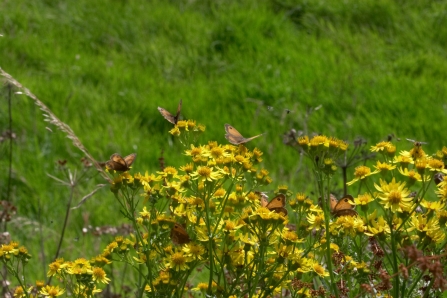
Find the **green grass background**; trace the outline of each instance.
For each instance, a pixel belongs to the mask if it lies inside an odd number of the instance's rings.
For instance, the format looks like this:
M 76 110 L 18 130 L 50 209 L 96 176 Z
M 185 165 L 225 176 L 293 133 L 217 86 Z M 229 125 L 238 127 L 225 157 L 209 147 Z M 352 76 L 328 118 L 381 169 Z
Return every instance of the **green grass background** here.
M 268 190 L 287 183 L 292 191 L 312 191 L 309 174 L 296 152 L 282 144 L 282 135 L 292 128 L 333 136 L 349 141 L 360 135 L 372 145 L 393 133 L 402 139 L 409 138 L 429 142 L 423 149 L 433 152 L 445 145 L 447 102 L 447 1 L 394 1 L 388 0 L 342 1 L 267 0 L 263 1 L 186 1 L 100 0 L 95 1 L 7 0 L 0 4 L 0 66 L 41 99 L 59 118 L 70 126 L 95 158 L 106 161 L 114 151 L 125 155 L 135 151 L 138 155 L 132 171 L 157 171 L 162 148 L 167 165 L 180 166 L 188 160 L 182 154 L 183 148 L 166 133 L 172 127 L 157 111 L 158 105 L 174 112 L 179 100 L 183 99 L 182 117 L 196 120 L 208 127 L 201 143 L 212 139 L 225 144 L 223 123 L 231 123 L 246 137 L 263 132 L 268 134 L 247 144 L 249 148 L 259 147 L 264 153 L 264 164 L 275 181 Z M 43 115 L 31 100 L 22 95 L 13 95 L 12 100 L 13 131 L 17 134 L 13 147 L 11 199 L 18 208 L 18 214 L 7 228 L 14 238 L 27 246 L 34 258 L 29 266 L 30 275 L 43 280 L 46 271 L 45 266 L 53 257 L 70 191 L 45 174 L 62 177 L 56 166 L 57 160 L 67 159 L 69 168 L 80 170 L 82 153 L 59 130 L 47 131 Z M 62 253 L 65 258 L 90 257 L 101 252 L 110 237 L 82 236 L 82 227 L 121 224 L 118 205 L 109 191 L 102 190 L 71 214 Z M 7 200 L 9 141 L 2 141 L 1 149 L 0 195 Z M 76 188 L 74 196 L 75 203 L 102 181 L 98 175 L 91 175 Z M 8 127 L 7 89 L 3 88 L 0 109 L 0 125 L 3 133 Z M 401 140 L 397 148 L 409 150 L 412 144 Z M 322 105 L 319 109 L 306 118 L 306 110 Z

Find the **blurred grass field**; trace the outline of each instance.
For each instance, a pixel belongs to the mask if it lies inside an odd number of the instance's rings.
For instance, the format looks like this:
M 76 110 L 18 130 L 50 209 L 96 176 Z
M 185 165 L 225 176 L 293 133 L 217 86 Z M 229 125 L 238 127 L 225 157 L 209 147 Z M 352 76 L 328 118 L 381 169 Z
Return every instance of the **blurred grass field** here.
M 350 142 L 360 135 L 371 145 L 386 138 L 391 133 L 402 139 L 397 149 L 409 149 L 412 145 L 405 138 L 429 142 L 423 148 L 432 153 L 446 145 L 447 115 L 447 1 L 399 1 L 381 0 L 349 1 L 145 1 L 141 0 L 55 1 L 5 0 L 0 5 L 0 67 L 37 95 L 59 118 L 70 126 L 93 156 L 103 162 L 113 153 L 138 153 L 132 171 L 157 172 L 162 149 L 166 165 L 178 166 L 184 164 L 183 149 L 168 133 L 172 126 L 157 111 L 158 105 L 174 113 L 180 98 L 183 102 L 182 116 L 187 119 L 194 119 L 208 127 L 201 143 L 211 140 L 225 143 L 224 123 L 230 123 L 247 137 L 266 131 L 266 135 L 247 144 L 249 148 L 259 147 L 264 153 L 264 167 L 269 170 L 274 181 L 269 191 L 285 183 L 293 192 L 313 191 L 309 175 L 298 154 L 282 143 L 282 135 L 292 128 L 333 136 Z M 48 263 L 54 254 L 70 190 L 49 177 L 61 175 L 56 166 L 58 160 L 68 160 L 68 167 L 80 169 L 83 155 L 63 133 L 53 128 L 49 131 L 41 113 L 31 100 L 22 95 L 12 95 L 12 128 L 17 137 L 13 142 L 12 189 L 10 198 L 18 208 L 18 214 L 8 228 L 13 238 L 26 245 L 35 258 L 30 264 L 29 271 L 33 277 L 43 279 L 46 271 L 43 259 Z M 124 224 L 111 192 L 104 189 L 91 198 L 80 208 L 72 211 L 62 253 L 65 258 L 91 257 L 99 253 L 110 238 L 82 234 L 82 227 Z M 0 195 L 7 200 L 9 140 L 1 141 Z M 95 174 L 75 189 L 74 204 L 103 180 Z M 7 88 L 3 88 L 0 109 L 1 134 L 9 125 Z M 307 118 L 306 110 L 322 106 Z

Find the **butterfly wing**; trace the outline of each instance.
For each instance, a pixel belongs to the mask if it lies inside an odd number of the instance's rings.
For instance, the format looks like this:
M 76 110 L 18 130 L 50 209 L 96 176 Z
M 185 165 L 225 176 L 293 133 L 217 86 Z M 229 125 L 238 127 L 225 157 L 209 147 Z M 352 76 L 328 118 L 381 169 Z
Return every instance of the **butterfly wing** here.
M 165 109 L 160 107 L 158 107 L 158 111 L 160 112 L 163 117 L 171 123 L 175 125 L 176 125 L 179 119 L 180 114 L 182 105 L 182 101 L 181 99 L 178 105 L 177 111 L 175 116 L 173 115 Z
M 128 167 L 126 162 L 119 154 L 115 153 L 111 155 L 110 160 L 106 162 L 106 167 L 109 169 L 117 171 L 125 171 L 129 170 L 129 167 Z
M 338 201 L 334 195 L 332 194 L 330 194 L 330 206 L 331 212 L 333 212 L 335 208 L 336 204 L 337 206 Z
M 336 217 L 343 216 L 354 216 L 358 214 L 353 208 L 356 206 L 350 203 L 353 199 L 354 198 L 350 195 L 346 195 L 341 199 L 337 203 L 332 210 L 332 212 Z
M 269 208 L 268 209 L 277 213 L 282 213 L 285 215 L 289 214 L 288 213 L 286 208 L 284 208 L 286 204 L 286 198 L 284 194 L 279 194 L 270 201 L 265 207 Z
M 172 229 L 170 234 L 172 242 L 176 245 L 180 245 L 183 244 L 191 242 L 188 234 L 185 228 L 181 225 L 177 223 L 175 223 Z
M 133 153 L 129 155 L 125 157 L 124 156 L 124 161 L 125 161 L 128 168 L 130 168 L 130 167 L 133 163 L 136 157 L 136 153 Z
M 269 201 L 268 202 L 268 197 L 265 193 L 261 192 L 255 192 L 258 196 L 259 194 L 260 202 L 260 203 L 262 207 L 266 207 L 268 205 Z
M 160 107 L 158 107 L 158 110 L 164 118 L 168 121 L 173 124 L 176 124 L 176 117 L 175 117 L 169 112 L 165 109 Z
M 173 124 L 177 124 L 177 123 L 179 119 L 180 114 L 182 106 L 182 101 L 181 99 L 178 105 L 176 116 L 174 118 L 175 123 Z
M 243 143 L 245 139 L 235 128 L 228 124 L 225 124 L 225 129 L 226 133 L 225 138 L 232 144 L 237 145 Z
M 227 140 L 231 143 L 235 145 L 243 144 L 253 139 L 263 135 L 264 134 L 259 134 L 259 135 L 248 138 L 243 137 L 234 127 L 228 124 L 225 124 L 226 135 L 225 136 Z
M 245 142 L 251 141 L 251 140 L 263 135 L 265 133 L 261 134 L 248 138 L 244 138 L 244 141 L 241 143 L 247 143 Z

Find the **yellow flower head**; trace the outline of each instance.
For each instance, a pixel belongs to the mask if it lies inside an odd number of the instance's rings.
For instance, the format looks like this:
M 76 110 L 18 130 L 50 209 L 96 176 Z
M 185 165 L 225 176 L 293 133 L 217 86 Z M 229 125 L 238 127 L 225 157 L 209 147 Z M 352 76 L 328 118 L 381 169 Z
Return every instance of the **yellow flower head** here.
M 60 288 L 58 287 L 60 286 L 55 286 L 47 285 L 40 290 L 39 293 L 46 296 L 47 297 L 56 297 L 62 295 L 65 291 L 64 289 Z
M 396 182 L 394 177 L 390 183 L 388 183 L 380 178 L 380 186 L 375 183 L 375 187 L 379 192 L 377 195 L 380 200 L 381 198 L 383 204 L 385 208 L 389 209 L 393 212 L 400 212 L 409 211 L 412 205 L 413 198 L 409 196 L 411 192 L 405 187 L 405 182 Z
M 359 195 L 356 199 L 355 197 L 354 202 L 357 205 L 365 205 L 369 204 L 369 203 L 374 201 L 374 200 L 369 193 Z
M 324 267 L 319 264 L 315 261 L 312 265 L 313 271 L 319 275 L 321 277 L 326 277 L 330 275 L 328 271 L 326 271 Z
M 386 150 L 392 143 L 391 143 L 387 141 L 383 141 L 378 143 L 374 146 L 371 146 L 370 152 L 378 152 Z
M 106 273 L 105 272 L 102 268 L 96 267 L 94 267 L 93 270 L 92 276 L 94 281 L 97 281 L 102 283 L 107 284 L 109 283 L 110 279 L 106 277 Z
M 355 178 L 351 181 L 345 184 L 350 185 L 351 185 L 360 180 L 366 179 L 369 176 L 378 173 L 378 170 L 371 172 L 371 169 L 368 167 L 363 165 L 361 166 L 356 167 L 354 174 Z
M 387 172 L 392 170 L 396 168 L 396 166 L 394 165 L 389 164 L 385 162 L 383 162 L 377 161 L 377 163 L 374 167 L 380 172 L 386 174 Z
M 171 255 L 166 258 L 166 260 L 165 264 L 167 268 L 170 268 L 176 271 L 185 271 L 189 269 L 188 263 L 189 259 L 182 251 L 174 251 Z

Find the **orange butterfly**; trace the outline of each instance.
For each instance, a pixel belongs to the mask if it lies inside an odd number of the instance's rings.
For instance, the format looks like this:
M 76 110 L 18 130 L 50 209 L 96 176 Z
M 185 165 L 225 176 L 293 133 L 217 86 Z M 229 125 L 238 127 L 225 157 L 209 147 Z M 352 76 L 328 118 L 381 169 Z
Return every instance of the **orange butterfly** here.
M 123 158 L 119 154 L 115 153 L 111 155 L 110 160 L 105 163 L 107 164 L 105 164 L 108 169 L 122 172 L 127 171 L 129 170 L 136 157 L 136 153 L 133 153 Z
M 278 194 L 277 196 L 273 198 L 270 202 L 267 200 L 267 196 L 263 195 L 262 194 L 260 198 L 261 202 L 261 206 L 267 208 L 271 211 L 273 211 L 277 213 L 283 213 L 285 217 L 288 213 L 286 208 L 284 208 L 286 204 L 286 198 L 284 194 Z
M 356 206 L 348 202 L 353 200 L 353 197 L 350 195 L 346 195 L 339 201 L 338 202 L 335 196 L 331 194 L 330 198 L 331 198 L 330 206 L 331 210 L 331 212 L 335 217 L 344 216 L 354 216 L 358 214 L 354 209 L 352 209 Z
M 177 223 L 176 222 L 171 230 L 170 236 L 172 241 L 175 245 L 179 245 L 183 244 L 188 243 L 190 242 L 190 238 L 185 228 L 181 225 Z
M 158 106 L 158 111 L 160 112 L 163 117 L 171 123 L 175 125 L 176 125 L 179 119 L 181 109 L 182 105 L 182 100 L 179 101 L 181 102 L 179 102 L 176 115 L 174 116 L 169 112 L 163 108 L 159 107 Z
M 262 135 L 264 134 L 261 134 L 248 138 L 243 137 L 235 128 L 228 124 L 225 124 L 225 128 L 226 132 L 225 138 L 232 144 L 237 145 L 245 143 L 249 141 Z

